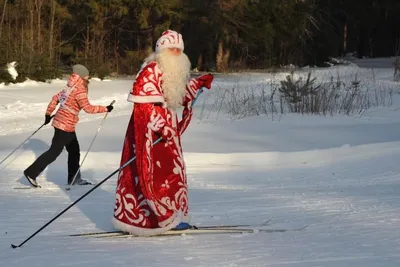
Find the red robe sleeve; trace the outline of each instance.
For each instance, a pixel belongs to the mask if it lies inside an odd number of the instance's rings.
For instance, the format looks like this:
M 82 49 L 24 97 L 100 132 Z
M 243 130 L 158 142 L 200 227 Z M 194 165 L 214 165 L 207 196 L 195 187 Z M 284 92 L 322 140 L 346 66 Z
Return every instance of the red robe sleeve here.
M 179 122 L 178 127 L 179 134 L 182 135 L 189 125 L 193 115 L 192 106 L 191 108 L 192 103 L 196 96 L 198 91 L 201 87 L 200 83 L 199 82 L 196 78 L 191 78 L 188 82 L 186 86 L 186 93 L 184 97 L 183 103 L 184 109 L 182 115 L 182 120 Z
M 165 108 L 156 105 L 146 104 L 138 104 L 137 107 L 141 113 L 149 119 L 147 126 L 150 129 L 158 136 L 161 135 L 164 140 L 169 140 L 175 136 L 176 132 L 172 125 L 172 118 L 169 112 L 165 112 Z

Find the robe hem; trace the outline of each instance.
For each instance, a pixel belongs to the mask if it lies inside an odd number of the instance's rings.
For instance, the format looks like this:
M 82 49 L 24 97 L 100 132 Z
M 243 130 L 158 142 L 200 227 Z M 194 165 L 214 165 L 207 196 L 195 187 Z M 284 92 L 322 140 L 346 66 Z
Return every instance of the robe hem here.
M 161 228 L 165 228 L 166 227 L 172 223 L 173 223 L 178 219 L 179 219 L 179 223 L 178 224 L 182 221 L 183 217 L 183 216 L 182 212 L 175 212 L 174 214 L 167 219 L 158 223 L 158 224 Z
M 127 232 L 135 236 L 147 236 L 158 235 L 168 231 L 177 226 L 181 221 L 181 217 L 176 215 L 179 215 L 177 214 L 176 214 L 172 216 L 176 216 L 172 223 L 165 227 L 155 228 L 147 228 L 135 226 L 122 222 L 114 217 L 113 219 L 112 217 L 112 223 L 114 227 L 125 232 Z

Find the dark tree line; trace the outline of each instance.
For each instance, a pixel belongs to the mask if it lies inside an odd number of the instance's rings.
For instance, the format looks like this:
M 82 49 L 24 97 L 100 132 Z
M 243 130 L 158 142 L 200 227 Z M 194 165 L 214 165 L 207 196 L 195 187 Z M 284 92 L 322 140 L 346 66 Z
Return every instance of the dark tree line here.
M 26 77 L 41 79 L 55 77 L 68 70 L 71 64 L 78 63 L 86 64 L 92 72 L 100 76 L 112 73 L 121 74 L 134 74 L 144 58 L 153 48 L 156 41 L 162 32 L 169 28 L 179 31 L 184 35 L 185 51 L 191 59 L 193 68 L 200 70 L 222 72 L 241 69 L 264 69 L 288 64 L 303 65 L 320 65 L 330 57 L 342 56 L 349 52 L 354 52 L 360 57 L 370 57 L 393 56 L 400 54 L 400 20 L 396 17 L 400 12 L 400 1 L 396 0 L 241 0 L 0 0 L 0 65 L 5 66 L 7 62 L 17 61 L 20 80 Z M 0 75 L 3 80 L 10 77 L 2 71 Z

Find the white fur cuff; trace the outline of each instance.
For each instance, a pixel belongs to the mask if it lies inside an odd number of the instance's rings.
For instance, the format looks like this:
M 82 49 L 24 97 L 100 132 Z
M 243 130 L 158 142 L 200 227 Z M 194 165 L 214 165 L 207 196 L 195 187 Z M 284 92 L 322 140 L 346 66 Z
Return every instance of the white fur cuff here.
M 129 93 L 127 100 L 127 101 L 135 103 L 165 103 L 164 97 L 162 96 L 137 96 L 130 94 Z

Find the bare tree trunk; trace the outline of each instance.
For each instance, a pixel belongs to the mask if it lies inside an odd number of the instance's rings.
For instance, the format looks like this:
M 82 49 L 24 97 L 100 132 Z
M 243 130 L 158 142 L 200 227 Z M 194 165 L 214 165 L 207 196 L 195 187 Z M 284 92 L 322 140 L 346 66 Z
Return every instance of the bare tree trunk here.
M 11 32 L 11 27 L 12 21 L 10 20 L 12 19 L 8 19 L 9 23 L 8 24 L 8 36 L 7 53 L 6 52 L 7 62 L 10 57 L 10 52 L 11 52 L 13 47 L 12 46 L 13 43 L 10 41 L 12 40 L 11 36 L 12 30 Z M 8 12 L 8 18 L 10 17 L 10 15 Z M 17 44 L 15 47 L 17 48 Z M 16 48 L 15 50 L 17 50 Z
M 368 41 L 369 45 L 369 57 L 372 58 L 373 56 L 373 37 L 372 39 L 371 34 L 369 34 L 369 41 L 368 39 L 369 43 Z
M 203 62 L 203 55 L 202 53 L 200 54 L 199 55 L 197 59 L 197 65 L 196 67 L 198 71 L 201 71 L 202 70 Z
M 89 56 L 89 60 L 90 58 L 92 62 L 93 61 L 92 57 L 94 56 L 92 55 L 96 55 L 96 57 L 98 56 L 96 52 L 97 37 L 94 28 L 94 26 L 89 26 L 87 27 L 91 27 L 90 30 L 90 35 L 88 36 L 91 36 L 90 44 L 88 52 Z
M 29 58 L 28 73 L 31 74 L 31 67 L 33 59 L 34 47 L 34 13 L 33 0 L 28 0 L 28 5 L 30 16 L 30 30 L 29 28 L 30 36 L 30 49 Z
M 85 53 L 84 51 L 85 64 L 87 64 L 88 56 L 89 56 L 90 46 L 89 48 L 90 44 L 90 28 L 88 25 L 87 28 L 85 38 L 85 47 L 84 49 Z
M 119 45 L 119 37 L 118 39 L 119 32 L 117 31 L 114 42 L 114 51 L 115 59 L 116 73 L 119 74 L 119 55 L 118 51 Z
M 229 48 L 225 48 L 222 39 L 220 39 L 218 43 L 218 47 L 216 59 L 216 71 L 219 72 L 225 72 L 228 70 L 228 66 L 230 55 L 230 50 Z
M 41 54 L 43 50 L 41 46 L 41 10 L 43 2 L 43 0 L 35 0 L 36 9 L 37 13 L 37 46 L 38 50 L 40 53 Z
M 345 22 L 344 27 L 344 33 L 343 48 L 343 54 L 345 55 L 347 52 L 347 44 L 348 40 L 347 33 L 347 22 Z
M 399 80 L 400 82 L 400 36 L 396 41 L 394 55 L 395 53 L 396 58 L 394 64 L 394 81 L 398 82 Z
M 224 45 L 222 39 L 220 39 L 218 43 L 218 48 L 216 58 L 216 71 L 218 72 L 222 72 L 224 71 L 222 61 L 223 63 L 223 53 Z
M 24 52 L 24 33 L 25 29 L 24 24 L 22 21 L 21 34 L 21 43 L 20 52 L 21 58 L 22 60 L 22 56 Z
M 52 61 L 54 56 L 53 39 L 54 41 L 54 30 L 55 12 L 55 0 L 51 0 L 51 18 L 50 23 L 49 40 L 49 63 L 51 64 Z
M 154 29 L 150 31 L 150 33 L 147 38 L 145 46 L 145 50 L 147 54 L 150 54 L 153 50 L 153 45 L 154 33 Z
M 230 48 L 226 48 L 224 51 L 223 57 L 222 59 L 222 63 L 224 67 L 224 68 L 226 72 L 229 68 L 230 51 Z
M 6 10 L 7 0 L 5 0 L 4 4 L 3 9 L 2 15 L 0 23 L 0 39 L 2 36 L 2 32 L 3 24 L 6 12 Z

